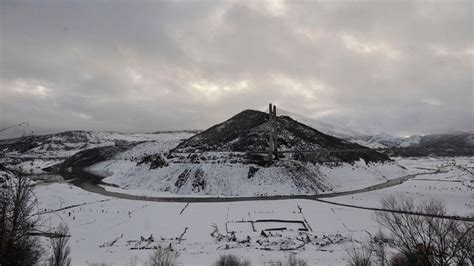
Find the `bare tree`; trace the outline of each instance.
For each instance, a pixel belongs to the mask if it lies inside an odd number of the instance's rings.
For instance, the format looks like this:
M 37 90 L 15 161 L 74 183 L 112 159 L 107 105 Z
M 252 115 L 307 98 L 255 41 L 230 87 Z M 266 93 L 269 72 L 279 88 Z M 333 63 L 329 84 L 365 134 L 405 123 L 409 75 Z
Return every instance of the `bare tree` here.
M 55 238 L 51 238 L 51 242 L 53 253 L 49 261 L 50 266 L 67 266 L 71 265 L 70 250 L 68 243 L 69 237 L 65 236 L 69 234 L 69 229 L 65 223 L 61 223 L 57 229 L 56 233 L 63 236 Z
M 17 178 L 10 179 L 10 184 L 4 189 L 0 189 L 0 265 L 32 265 L 38 262 L 41 257 L 41 246 L 38 240 L 33 236 L 37 231 L 39 220 L 38 216 L 34 215 L 35 211 L 36 203 L 33 192 L 32 186 L 27 178 L 22 175 L 18 175 Z
M 416 205 L 413 199 L 400 196 L 390 196 L 382 199 L 382 208 L 395 211 L 412 211 L 427 214 L 427 216 L 414 215 L 405 213 L 389 212 L 376 212 L 376 218 L 378 223 L 389 231 L 394 242 L 394 247 L 399 251 L 401 256 L 396 257 L 399 262 L 406 262 L 412 265 L 446 265 L 457 264 L 462 265 L 467 262 L 471 255 L 472 257 L 474 236 L 473 224 L 447 219 L 442 219 L 435 216 L 446 215 L 446 210 L 440 201 L 434 200 L 429 201 L 422 204 Z

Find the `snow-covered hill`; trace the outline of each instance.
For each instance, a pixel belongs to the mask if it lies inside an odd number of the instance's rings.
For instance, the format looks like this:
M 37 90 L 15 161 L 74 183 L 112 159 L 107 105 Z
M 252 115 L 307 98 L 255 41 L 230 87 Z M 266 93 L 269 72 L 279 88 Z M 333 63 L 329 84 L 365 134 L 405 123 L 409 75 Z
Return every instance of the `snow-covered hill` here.
M 11 168 L 29 174 L 43 174 L 47 173 L 43 169 L 59 163 L 81 151 L 94 148 L 111 146 L 129 144 L 136 144 L 144 142 L 153 143 L 160 145 L 167 145 L 170 147 L 177 145 L 179 142 L 192 136 L 196 132 L 190 131 L 164 132 L 128 134 L 113 132 L 73 131 L 69 131 L 60 133 L 48 135 L 32 136 L 4 140 L 0 140 L 0 164 L 8 165 Z
M 214 126 L 198 134 L 179 144 L 172 152 L 182 153 L 215 151 L 218 152 L 265 152 L 268 148 L 268 134 L 269 130 L 268 115 L 262 112 L 253 110 L 246 110 L 221 123 Z M 305 154 L 309 151 L 313 155 L 321 151 L 327 151 L 336 150 L 341 151 L 324 154 L 318 154 L 320 161 L 326 159 L 331 161 L 346 162 L 354 162 L 362 159 L 368 162 L 375 162 L 386 161 L 389 159 L 384 155 L 376 152 L 359 145 L 322 133 L 315 129 L 299 122 L 287 116 L 279 116 L 274 123 L 277 139 L 277 150 L 283 152 L 291 152 L 294 154 L 301 152 Z
M 257 111 L 245 110 L 226 121 L 187 139 L 174 147 L 146 142 L 129 147 L 124 150 L 115 150 L 111 153 L 90 150 L 79 153 L 64 164 L 63 169 L 87 167 L 88 171 L 105 176 L 104 182 L 114 184 L 123 189 L 127 189 L 139 194 L 195 195 L 244 196 L 314 194 L 359 189 L 405 175 L 404 169 L 391 161 L 384 155 L 358 145 L 327 135 L 285 116 L 278 117 L 276 122 L 278 150 L 282 152 L 271 164 L 255 161 L 251 153 L 266 152 L 268 132 L 267 114 Z M 142 151 L 153 151 L 148 154 Z
M 105 182 L 117 185 L 121 188 L 131 190 L 134 194 L 145 195 L 164 195 L 168 196 L 172 194 L 183 195 L 246 196 L 281 195 L 314 194 L 359 189 L 405 175 L 405 170 L 394 162 L 366 164 L 363 160 L 353 163 L 323 164 L 305 163 L 294 160 L 281 160 L 268 167 L 245 163 L 239 160 L 239 154 L 206 152 L 199 155 L 197 159 L 193 157 L 166 159 L 164 166 L 153 168 L 150 163 L 142 163 L 138 161 L 120 154 L 109 160 L 103 161 L 88 168 L 90 172 L 107 175 Z M 128 154 L 133 154 L 133 149 Z

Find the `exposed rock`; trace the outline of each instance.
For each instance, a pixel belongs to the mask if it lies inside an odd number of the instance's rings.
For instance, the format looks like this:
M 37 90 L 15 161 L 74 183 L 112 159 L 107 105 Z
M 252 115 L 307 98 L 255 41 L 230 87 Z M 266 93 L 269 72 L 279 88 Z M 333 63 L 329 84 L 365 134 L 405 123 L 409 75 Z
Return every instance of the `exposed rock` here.
M 248 173 L 248 177 L 249 179 L 252 178 L 259 169 L 258 167 L 250 166 L 249 169 Z
M 137 165 L 146 164 L 150 164 L 150 169 L 153 169 L 160 168 L 168 166 L 168 163 L 163 155 L 159 154 L 152 154 L 154 155 L 149 155 L 145 156 L 142 160 L 137 163 Z
M 185 169 L 178 177 L 178 178 L 175 183 L 175 186 L 179 189 L 186 183 L 189 178 L 191 171 L 190 169 Z
M 201 169 L 197 169 L 194 174 L 194 179 L 192 184 L 192 188 L 193 192 L 199 192 L 205 188 L 206 184 L 206 182 L 204 178 L 204 171 Z
M 251 110 L 245 110 L 226 121 L 220 124 L 214 126 L 180 143 L 172 152 L 185 153 L 204 152 L 208 151 L 221 152 L 237 152 L 264 153 L 268 148 L 268 135 L 269 127 L 267 113 Z M 378 162 L 389 161 L 388 157 L 363 146 L 345 141 L 322 133 L 310 127 L 296 121 L 286 116 L 278 116 L 275 122 L 277 134 L 277 150 L 282 151 L 301 152 L 301 156 L 294 156 L 297 160 L 318 161 L 317 157 L 322 159 L 334 161 L 351 162 L 357 161 L 362 158 L 367 162 Z M 312 152 L 317 156 L 310 159 L 304 152 Z M 341 152 L 326 153 L 331 150 L 337 150 Z

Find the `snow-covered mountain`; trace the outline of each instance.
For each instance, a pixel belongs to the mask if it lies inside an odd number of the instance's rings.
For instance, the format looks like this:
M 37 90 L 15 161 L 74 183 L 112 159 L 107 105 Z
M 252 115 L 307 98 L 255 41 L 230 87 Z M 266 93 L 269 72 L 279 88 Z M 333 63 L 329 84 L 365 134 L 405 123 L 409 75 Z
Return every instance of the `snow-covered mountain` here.
M 458 149 L 470 148 L 474 148 L 474 132 L 467 132 L 465 133 L 461 133 L 439 134 L 434 134 L 426 135 L 421 138 L 419 143 L 411 145 L 417 147 L 425 147 L 442 148 L 453 149 L 460 148 Z
M 389 134 L 383 132 L 376 135 L 370 136 L 354 137 L 348 140 L 350 141 L 357 144 L 371 148 L 375 149 L 382 148 L 389 148 L 398 147 L 404 140 L 404 138 L 399 137 L 395 137 Z
M 10 167 L 27 174 L 45 174 L 43 169 L 59 163 L 81 151 L 100 147 L 121 146 L 134 145 L 145 142 L 153 144 L 157 142 L 161 146 L 173 147 L 183 140 L 195 134 L 191 131 L 160 132 L 152 133 L 139 133 L 129 134 L 113 132 L 73 131 L 68 131 L 55 134 L 26 136 L 19 138 L 0 140 L 0 164 L 9 165 Z
M 428 148 L 451 149 L 459 149 L 474 148 L 474 132 L 468 132 L 462 133 L 435 134 L 421 135 L 414 135 L 407 137 L 395 137 L 385 133 L 381 133 L 367 138 L 353 138 L 348 141 L 371 148 Z
M 419 135 L 413 135 L 404 139 L 398 146 L 399 147 L 412 147 L 420 144 L 421 140 L 422 140 L 423 136 Z
M 178 138 L 185 139 L 195 134 L 193 131 L 185 131 L 146 133 L 132 133 L 130 134 L 114 132 L 76 131 L 67 131 L 61 133 L 45 135 L 34 135 L 11 139 L 0 140 L 0 152 L 4 153 L 13 154 L 24 155 L 29 153 L 55 156 L 55 157 L 70 156 L 81 150 L 102 146 L 110 146 L 122 142 L 132 142 L 155 141 L 168 138 L 173 135 L 177 135 Z
M 370 137 L 367 141 L 370 143 L 377 143 L 382 145 L 386 147 L 396 147 L 400 145 L 404 140 L 403 138 L 399 137 L 395 137 L 391 135 L 384 132 L 383 132 L 376 135 Z

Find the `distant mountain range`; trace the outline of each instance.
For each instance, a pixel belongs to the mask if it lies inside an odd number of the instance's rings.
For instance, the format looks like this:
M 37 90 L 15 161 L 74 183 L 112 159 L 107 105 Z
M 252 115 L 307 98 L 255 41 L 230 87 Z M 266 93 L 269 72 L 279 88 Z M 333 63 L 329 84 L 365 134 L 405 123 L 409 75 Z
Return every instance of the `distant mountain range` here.
M 384 132 L 374 135 L 369 135 L 358 132 L 348 128 L 313 119 L 289 112 L 279 110 L 284 115 L 289 115 L 292 119 L 296 120 L 325 134 L 367 147 L 375 149 L 412 148 L 448 149 L 464 150 L 469 149 L 474 149 L 474 130 L 467 132 L 456 132 L 441 134 L 413 135 L 408 137 L 396 137 Z
M 410 148 L 453 149 L 457 149 L 474 148 L 474 131 L 470 132 L 463 132 L 442 134 L 414 135 L 405 138 L 392 136 L 386 133 L 381 133 L 373 136 L 361 137 L 349 139 L 352 142 L 371 148 Z
M 474 131 L 441 134 L 413 135 L 409 137 L 396 137 L 386 133 L 382 133 L 371 136 L 351 136 L 322 127 L 308 124 L 303 121 L 299 122 L 287 116 L 279 116 L 276 123 L 278 135 L 278 149 L 282 151 L 289 150 L 315 150 L 320 148 L 329 149 L 353 149 L 362 146 L 374 149 L 387 149 L 419 148 L 461 150 L 468 150 L 467 155 L 474 153 Z M 217 150 L 222 151 L 262 151 L 267 149 L 267 124 L 268 114 L 259 111 L 247 110 L 236 115 L 230 119 L 203 132 L 197 131 L 156 132 L 155 134 L 177 133 L 190 135 L 197 134 L 176 147 L 174 151 L 190 151 L 194 149 L 205 151 Z M 113 145 L 117 142 L 134 142 L 154 140 L 154 134 L 126 134 L 110 132 L 75 131 L 68 131 L 60 133 L 47 135 L 40 135 L 0 140 L 0 152 L 7 152 L 15 151 L 21 154 L 30 150 L 45 153 L 66 153 L 70 155 L 79 150 L 101 146 Z M 464 151 L 461 155 L 466 155 Z

